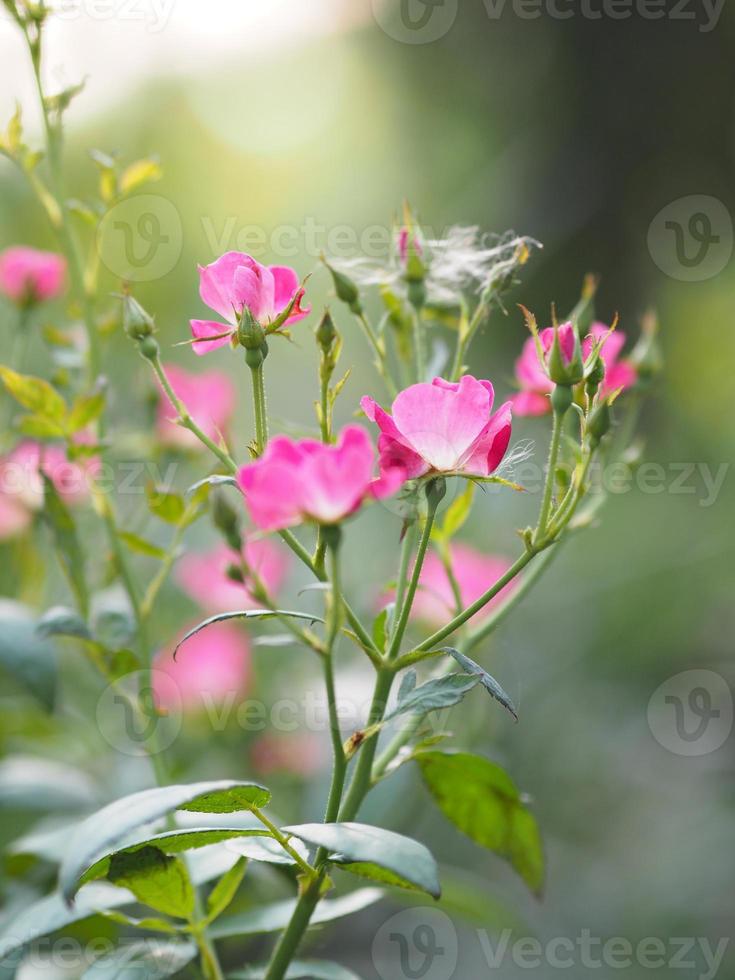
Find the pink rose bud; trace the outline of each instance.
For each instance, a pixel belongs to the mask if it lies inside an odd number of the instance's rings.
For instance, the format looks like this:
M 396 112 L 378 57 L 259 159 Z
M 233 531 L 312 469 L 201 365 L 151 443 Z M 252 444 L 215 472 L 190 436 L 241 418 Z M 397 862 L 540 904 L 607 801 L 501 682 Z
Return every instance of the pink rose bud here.
M 511 402 L 506 402 L 493 414 L 494 390 L 490 381 L 479 381 L 467 374 L 455 384 L 436 377 L 431 383 L 416 384 L 399 393 L 392 405 L 392 414 L 388 414 L 372 398 L 363 397 L 361 405 L 367 417 L 378 425 L 381 433 L 378 444 L 382 472 L 397 466 L 404 468 L 409 480 L 431 473 L 456 473 L 485 477 L 495 471 L 505 455 L 511 437 Z
M 226 253 L 208 266 L 199 267 L 201 300 L 227 321 L 191 320 L 194 353 L 202 355 L 232 342 L 237 335 L 241 320 L 269 331 L 300 321 L 310 312 L 310 308 L 303 308 L 301 304 L 304 292 L 294 269 L 282 266 L 264 266 L 247 254 L 232 251 Z
M 327 445 L 311 439 L 295 441 L 285 436 L 276 437 L 269 443 L 263 457 L 239 469 L 238 479 L 251 519 L 262 530 L 279 530 L 310 520 L 326 525 L 336 524 L 359 509 L 366 499 L 381 499 L 396 492 L 406 479 L 402 467 L 385 468 L 380 479 L 373 478 L 374 449 L 368 434 L 360 426 L 350 425 L 343 429 L 337 445 Z
M 262 607 L 262 602 L 252 595 L 253 583 L 246 570 L 244 582 L 238 584 L 227 575 L 230 564 L 240 565 L 238 555 L 224 543 L 204 554 L 189 553 L 183 556 L 177 564 L 176 578 L 182 590 L 206 610 L 215 613 Z M 288 568 L 288 560 L 283 550 L 266 538 L 252 538 L 245 543 L 244 556 L 246 568 L 260 579 L 270 595 L 277 595 L 283 586 Z
M 611 332 L 609 327 L 602 323 L 596 322 L 591 327 L 587 336 L 584 340 L 582 346 L 585 359 L 589 358 L 595 345 L 601 343 L 600 356 L 604 365 L 605 372 L 600 394 L 604 396 L 608 396 L 616 391 L 631 387 L 637 381 L 637 371 L 631 362 L 620 357 L 626 341 L 626 335 L 618 330 Z
M 205 434 L 216 443 L 225 435 L 234 412 L 236 399 L 234 385 L 228 376 L 220 372 L 206 372 L 193 375 L 177 365 L 168 364 L 165 370 L 174 391 L 184 405 L 193 420 Z M 157 414 L 157 436 L 164 445 L 186 449 L 202 449 L 202 444 L 195 435 L 175 422 L 176 416 L 165 394 L 160 392 Z
M 185 711 L 204 712 L 215 705 L 231 703 L 234 694 L 236 701 L 242 701 L 248 688 L 251 670 L 251 657 L 249 640 L 243 631 L 228 623 L 217 623 L 191 637 L 181 649 L 175 661 L 170 649 L 160 651 L 154 659 L 153 689 L 156 706 L 161 710 L 176 710 L 181 706 Z
M 26 306 L 56 298 L 63 292 L 66 272 L 66 260 L 60 255 L 24 246 L 14 246 L 5 250 L 0 256 L 0 291 L 20 306 Z

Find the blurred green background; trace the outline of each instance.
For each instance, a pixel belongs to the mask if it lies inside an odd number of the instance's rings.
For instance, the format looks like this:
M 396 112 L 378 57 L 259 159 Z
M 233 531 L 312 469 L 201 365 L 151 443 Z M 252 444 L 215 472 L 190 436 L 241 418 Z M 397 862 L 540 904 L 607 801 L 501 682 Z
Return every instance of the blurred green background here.
M 203 55 L 188 72 L 115 82 L 127 50 L 112 46 L 108 72 L 87 85 L 108 90 L 103 108 L 70 116 L 70 191 L 81 198 L 96 178 L 86 149 L 119 150 L 126 161 L 159 153 L 165 177 L 148 191 L 172 203 L 181 219 L 181 254 L 170 272 L 136 287 L 136 296 L 155 314 L 167 359 L 193 367 L 191 351 L 172 345 L 187 338 L 189 316 L 204 316 L 195 269 L 226 249 L 248 246 L 238 233 L 259 228 L 267 245 L 255 257 L 314 273 L 307 291 L 316 312 L 330 299 L 330 281 L 318 262 L 318 249 L 356 253 L 335 229 L 358 236 L 373 225 L 388 227 L 405 197 L 433 230 L 468 223 L 496 233 L 510 228 L 542 241 L 509 299 L 507 317 L 496 312 L 471 352 L 471 369 L 506 395 L 525 329 L 514 303 L 522 302 L 546 321 L 550 303 L 570 310 L 587 271 L 602 275 L 596 311 L 607 322 L 619 311 L 622 330 L 635 339 L 643 312 L 658 310 L 666 370 L 643 410 L 644 459 L 666 466 L 694 465 L 685 487 L 612 496 L 597 527 L 571 542 L 538 587 L 480 653 L 521 709 L 517 726 L 479 697 L 448 721 L 457 741 L 500 761 L 534 802 L 548 852 L 548 885 L 543 902 L 532 900 L 504 863 L 470 845 L 429 806 L 414 774 L 404 769 L 371 798 L 362 816 L 413 833 L 441 856 L 451 888 L 445 908 L 459 935 L 458 979 L 527 974 L 509 960 L 489 971 L 477 930 L 517 925 L 519 936 L 644 938 L 707 937 L 714 945 L 733 934 L 733 739 L 695 758 L 677 754 L 672 711 L 669 736 L 648 727 L 649 701 L 662 683 L 685 670 L 712 670 L 734 686 L 735 573 L 733 368 L 735 280 L 726 233 L 708 247 L 699 282 L 676 257 L 673 229 L 650 242 L 649 228 L 664 207 L 695 195 L 714 197 L 733 215 L 735 15 L 728 8 L 710 32 L 698 20 L 591 19 L 520 18 L 509 8 L 495 21 L 482 3 L 463 3 L 449 31 L 432 43 L 401 43 L 380 25 L 401 25 L 390 3 L 375 20 L 369 3 L 328 31 L 258 51 L 253 37 L 240 57 L 235 37 L 226 56 Z M 59 730 L 7 714 L 2 746 L 8 754 L 50 756 L 79 764 L 113 795 L 148 784 L 146 763 L 101 750 L 92 712 L 101 689 L 70 646 L 65 649 Z M 267 366 L 272 416 L 302 431 L 317 391 L 312 319 L 294 329 L 294 345 L 275 344 Z M 367 609 L 392 571 L 399 523 L 375 507 L 349 528 L 346 589 Z M 135 459 L 134 431 L 149 424 L 153 386 L 130 343 L 118 329 L 106 350 L 121 458 Z M 172 751 L 182 778 L 248 775 L 250 743 L 236 727 L 214 734 L 191 720 Z M 339 959 L 369 980 L 379 977 L 369 950 L 380 925 L 400 907 L 391 900 L 312 938 L 313 952 Z M 529 520 L 538 501 L 508 493 L 483 497 L 462 537 L 491 551 L 514 554 L 516 528 Z M 37 208 L 18 176 L 5 163 L 0 169 L 0 247 L 17 242 L 54 247 Z M 255 649 L 254 693 L 273 701 L 317 682 L 308 654 L 291 649 Z M 361 335 L 343 308 L 333 305 L 352 375 L 340 403 L 341 422 L 350 419 L 362 393 L 382 394 Z M 302 782 L 286 773 L 270 777 L 284 821 L 320 819 L 326 773 Z M 252 425 L 244 365 L 225 349 L 206 362 L 231 373 L 241 390 L 235 442 L 242 456 Z M 171 586 L 164 593 L 156 640 L 162 646 L 199 612 Z M 513 440 L 534 439 L 536 460 L 545 457 L 545 423 L 519 419 Z M 342 683 L 354 695 L 370 678 L 345 647 Z M 5 594 L 14 596 L 19 556 L 5 546 L 1 577 Z M 216 33 L 228 33 L 228 4 L 209 4 L 198 16 L 220 18 Z M 21 831 L 38 812 L 9 813 L 7 839 Z M 45 347 L 36 339 L 27 364 L 39 372 L 49 368 Z M 701 474 L 729 467 L 714 501 Z M 65 598 L 52 570 L 39 606 Z M 632 979 L 671 974 L 637 964 L 618 972 Z M 674 215 L 683 228 L 702 205 L 683 202 Z M 215 540 L 204 523 L 190 534 L 195 547 Z M 678 976 L 707 975 L 697 956 Z M 201 464 L 191 461 L 177 483 L 182 490 Z M 305 243 L 302 228 L 315 223 L 317 249 Z M 732 950 L 717 975 L 735 978 Z M 605 974 L 576 963 L 565 975 Z M 108 45 L 114 21 L 94 25 Z M 287 591 L 292 602 L 303 580 L 295 573 Z M 12 329 L 12 312 L 4 307 L 5 338 Z

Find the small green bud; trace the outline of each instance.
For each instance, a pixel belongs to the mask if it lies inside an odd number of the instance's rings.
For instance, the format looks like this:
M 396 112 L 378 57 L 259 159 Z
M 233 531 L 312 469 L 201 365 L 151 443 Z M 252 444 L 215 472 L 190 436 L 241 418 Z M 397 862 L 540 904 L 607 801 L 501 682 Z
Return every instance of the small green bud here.
M 343 273 L 339 271 L 325 261 L 325 264 L 331 275 L 336 294 L 338 299 L 347 305 L 354 314 L 359 315 L 363 312 L 358 288 L 353 280 Z
M 551 403 L 554 414 L 560 417 L 564 416 L 570 407 L 573 401 L 573 392 L 571 386 L 557 384 L 554 388 L 551 395 Z
M 239 344 L 248 350 L 256 350 L 261 347 L 265 339 L 265 332 L 263 327 L 253 316 L 248 308 L 244 307 L 239 319 L 237 333 L 237 337 Z
M 231 563 L 226 566 L 225 573 L 226 577 L 231 581 L 238 584 L 245 584 L 245 578 L 241 567 L 233 563 Z
M 588 396 L 591 400 L 597 392 L 605 377 L 605 365 L 598 352 L 593 365 L 587 369 L 586 390 Z
M 229 501 L 221 488 L 213 488 L 211 495 L 211 506 L 212 520 L 215 527 L 222 535 L 233 550 L 239 552 L 241 548 L 240 516 Z
M 263 364 L 268 353 L 268 348 L 265 341 L 257 348 L 247 348 L 245 354 L 245 360 L 247 365 L 252 369 L 257 369 Z
M 605 400 L 596 405 L 590 414 L 587 423 L 587 430 L 592 448 L 596 448 L 604 436 L 609 432 L 612 420 L 610 406 L 608 402 Z
M 132 339 L 138 341 L 151 336 L 155 330 L 154 320 L 132 296 L 126 293 L 123 297 L 123 326 L 128 336 Z
M 338 336 L 336 328 L 329 309 L 325 309 L 324 313 L 315 333 L 317 342 L 325 354 L 329 353 Z
M 147 359 L 153 361 L 159 357 L 160 349 L 157 340 L 152 336 L 147 336 L 139 342 L 139 350 L 142 356 Z

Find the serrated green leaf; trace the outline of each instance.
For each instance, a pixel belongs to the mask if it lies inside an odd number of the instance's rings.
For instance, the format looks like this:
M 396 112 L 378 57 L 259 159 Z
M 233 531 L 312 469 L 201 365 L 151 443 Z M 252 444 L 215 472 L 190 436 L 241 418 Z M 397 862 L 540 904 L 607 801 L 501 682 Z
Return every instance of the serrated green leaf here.
M 493 698 L 506 708 L 517 722 L 518 715 L 512 700 L 509 696 L 494 678 L 478 664 L 464 654 L 452 647 L 441 648 L 452 657 L 467 674 L 478 677 L 481 684 Z
M 434 751 L 420 751 L 414 756 L 420 767 L 424 781 L 445 816 L 474 841 L 508 860 L 535 894 L 542 892 L 544 878 L 544 858 L 540 832 L 535 818 L 524 804 L 514 783 L 502 768 L 483 757 L 471 754 Z
M 156 559 L 162 561 L 167 558 L 167 552 L 158 546 L 131 532 L 121 532 L 117 535 L 130 549 L 136 552 Z
M 197 948 L 194 943 L 182 940 L 177 941 L 150 939 L 134 944 L 128 944 L 112 951 L 96 960 L 82 975 L 82 980 L 161 980 L 179 973 L 197 956 Z
M 139 901 L 164 914 L 189 920 L 193 914 L 195 902 L 194 891 L 185 866 L 179 857 L 165 854 L 155 846 L 145 846 L 133 852 L 120 852 L 112 856 L 107 876 L 110 882 L 133 893 Z
M 163 787 L 147 790 L 119 799 L 93 814 L 80 824 L 70 840 L 59 874 L 59 882 L 62 894 L 69 901 L 78 889 L 83 875 L 102 858 L 125 845 L 130 834 L 139 827 L 180 809 L 200 813 L 232 813 L 266 805 L 270 799 L 270 792 L 261 785 L 250 782 L 218 781 Z
M 239 618 L 246 619 L 257 619 L 280 618 L 284 617 L 323 623 L 324 619 L 316 615 L 290 610 L 282 610 L 252 609 L 217 614 L 206 619 L 187 632 L 177 645 L 173 653 L 174 659 L 186 641 L 204 629 L 213 624 Z
M 349 822 L 328 824 L 306 824 L 287 827 L 283 830 L 314 846 L 326 848 L 330 853 L 330 860 L 349 871 L 382 883 L 417 889 L 437 898 L 441 895 L 436 862 L 427 848 L 415 840 L 378 827 Z
M 463 674 L 449 674 L 432 679 L 417 687 L 405 691 L 404 696 L 390 714 L 386 716 L 385 722 L 407 713 L 422 716 L 434 710 L 440 710 L 453 706 L 462 701 L 466 694 L 476 686 L 480 677 Z

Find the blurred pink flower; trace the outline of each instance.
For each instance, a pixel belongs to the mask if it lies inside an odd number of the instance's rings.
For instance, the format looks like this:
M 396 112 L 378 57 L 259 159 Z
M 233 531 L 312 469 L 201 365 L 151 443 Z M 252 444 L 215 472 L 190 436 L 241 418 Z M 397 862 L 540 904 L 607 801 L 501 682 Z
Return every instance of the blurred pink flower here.
M 247 254 L 232 251 L 226 253 L 208 266 L 199 266 L 200 284 L 200 296 L 204 303 L 225 319 L 226 323 L 208 320 L 191 320 L 191 330 L 196 341 L 193 345 L 194 353 L 202 355 L 229 343 L 243 310 L 247 308 L 253 318 L 265 328 L 291 308 L 290 312 L 282 325 L 294 323 L 307 316 L 311 309 L 300 307 L 304 293 L 295 270 L 284 266 L 264 266 Z
M 188 711 L 206 711 L 210 706 L 230 701 L 233 695 L 241 702 L 247 690 L 251 672 L 251 653 L 247 633 L 230 624 L 218 622 L 190 638 L 180 649 L 175 661 L 170 649 L 161 650 L 154 659 L 153 688 L 155 703 L 160 710 L 177 710 L 179 706 Z
M 408 478 L 416 478 L 431 472 L 487 476 L 496 469 L 504 457 L 511 435 L 511 402 L 506 402 L 493 414 L 494 390 L 490 381 L 480 381 L 466 374 L 455 384 L 436 377 L 431 383 L 416 384 L 399 393 L 392 405 L 392 415 L 384 411 L 372 398 L 363 397 L 361 405 L 367 417 L 378 425 L 381 431 L 378 444 L 381 470 L 385 471 L 397 466 L 404 467 Z
M 469 606 L 485 592 L 506 572 L 512 563 L 506 558 L 495 555 L 486 555 L 464 544 L 455 543 L 450 546 L 450 556 L 453 573 L 459 587 L 463 607 Z M 420 583 L 412 609 L 412 616 L 439 625 L 445 623 L 455 612 L 456 603 L 453 590 L 443 562 L 436 552 L 430 551 L 427 555 L 421 572 Z M 518 578 L 510 583 L 473 618 L 479 620 L 488 616 L 496 605 L 504 599 L 518 585 Z
M 394 493 L 404 483 L 405 473 L 401 467 L 386 469 L 380 479 L 373 478 L 374 449 L 369 436 L 360 426 L 350 425 L 343 429 L 337 445 L 327 445 L 311 439 L 295 441 L 285 436 L 276 437 L 268 445 L 262 458 L 239 469 L 238 479 L 252 520 L 261 530 L 278 530 L 310 520 L 325 524 L 335 524 L 356 511 L 367 497 L 381 499 Z
M 189 553 L 183 556 L 177 564 L 176 579 L 184 592 L 205 609 L 213 613 L 260 607 L 262 603 L 257 602 L 248 590 L 247 585 L 232 581 L 226 574 L 227 565 L 238 562 L 238 555 L 224 543 L 204 554 Z M 270 594 L 277 595 L 283 586 L 288 567 L 288 558 L 282 549 L 272 541 L 262 538 L 251 538 L 245 543 L 244 554 L 247 565 L 257 574 Z
M 217 442 L 227 429 L 235 408 L 236 395 L 233 383 L 227 375 L 216 371 L 193 374 L 176 365 L 170 364 L 165 366 L 166 373 L 175 393 L 181 400 L 194 421 L 209 438 Z M 157 415 L 157 432 L 159 440 L 166 445 L 186 449 L 202 449 L 202 445 L 195 435 L 175 422 L 176 415 L 165 394 L 160 392 Z
M 285 734 L 266 733 L 256 740 L 251 748 L 251 760 L 255 772 L 264 777 L 276 772 L 290 773 L 308 779 L 324 769 L 328 757 L 325 748 L 324 740 L 313 733 Z
M 0 291 L 16 303 L 22 305 L 54 299 L 63 291 L 67 263 L 63 257 L 55 253 L 37 250 L 26 246 L 12 246 L 0 254 Z
M 514 413 L 521 416 L 538 416 L 551 412 L 550 394 L 555 386 L 548 376 L 546 366 L 540 362 L 534 337 L 529 337 L 524 344 L 522 352 L 515 365 L 515 373 L 520 390 L 512 399 Z M 636 381 L 636 371 L 628 362 L 617 360 L 625 342 L 625 334 L 615 331 L 607 337 L 601 351 L 601 355 L 607 373 L 602 388 L 604 394 L 629 386 Z M 570 322 L 559 326 L 560 346 L 565 362 L 570 363 L 574 350 L 574 327 Z M 601 323 L 594 323 L 582 344 L 582 354 L 586 360 L 596 342 L 605 337 L 610 329 Z M 553 343 L 554 328 L 546 328 L 540 332 L 539 336 L 546 362 Z
M 70 461 L 65 448 L 55 444 L 43 445 L 31 440 L 22 442 L 7 456 L 0 461 L 0 493 L 11 496 L 20 504 L 33 510 L 39 509 L 43 503 L 43 482 L 41 476 L 41 470 L 50 478 L 61 497 L 68 503 L 79 503 L 89 496 L 92 484 L 100 469 L 100 460 L 96 456 Z
M 31 525 L 32 515 L 29 509 L 15 496 L 0 490 L 0 540 L 4 541 L 19 536 Z

